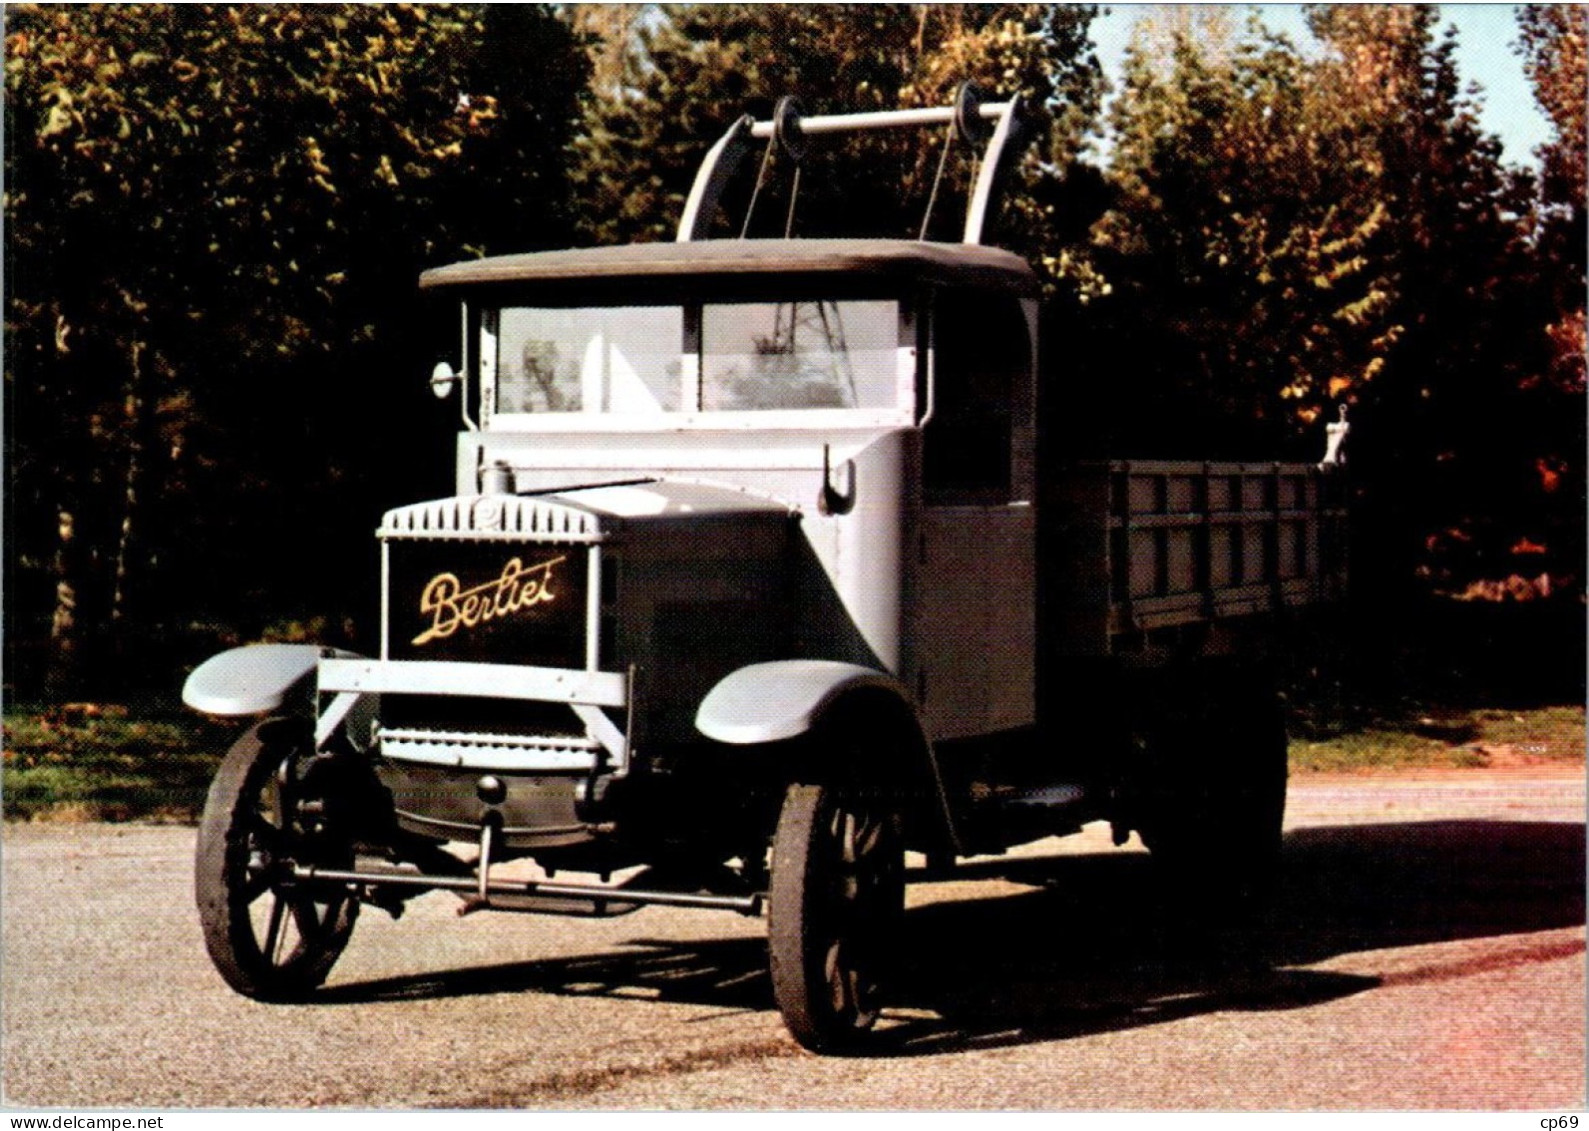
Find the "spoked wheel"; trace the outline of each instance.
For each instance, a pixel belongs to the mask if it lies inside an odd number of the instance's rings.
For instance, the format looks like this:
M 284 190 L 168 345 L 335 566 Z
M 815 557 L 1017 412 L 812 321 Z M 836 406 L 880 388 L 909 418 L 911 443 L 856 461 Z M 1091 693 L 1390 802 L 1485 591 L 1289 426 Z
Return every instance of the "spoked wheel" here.
M 769 898 L 769 941 L 771 974 L 776 1002 L 792 1035 L 804 1046 L 819 1053 L 853 1050 L 875 1024 L 880 1012 L 879 987 L 903 908 L 903 853 L 898 814 L 883 799 L 846 787 L 794 784 L 787 791 L 774 839 Z
M 221 976 L 239 993 L 265 1001 L 302 998 L 321 984 L 345 947 L 357 918 L 358 901 L 344 886 L 303 884 L 292 876 L 294 863 L 346 868 L 352 864 L 352 844 L 324 825 L 322 800 L 312 781 L 313 736 L 308 724 L 276 718 L 261 724 L 238 740 L 225 758 L 209 791 L 198 837 L 194 888 L 207 949 Z

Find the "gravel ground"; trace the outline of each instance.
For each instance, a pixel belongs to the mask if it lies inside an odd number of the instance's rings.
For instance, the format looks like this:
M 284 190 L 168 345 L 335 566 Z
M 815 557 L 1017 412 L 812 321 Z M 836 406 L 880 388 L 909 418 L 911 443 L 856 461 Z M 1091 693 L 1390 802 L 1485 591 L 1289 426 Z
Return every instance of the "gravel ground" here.
M 451 896 L 425 896 L 397 923 L 370 908 L 317 1003 L 274 1007 L 237 998 L 216 978 L 203 951 L 191 897 L 192 829 L 139 826 L 8 825 L 3 836 L 3 1100 L 10 1107 L 528 1107 L 562 1109 L 971 1109 L 1106 1110 L 1581 1109 L 1584 1105 L 1584 783 L 1581 768 L 1306 778 L 1293 783 L 1287 826 L 1286 889 L 1266 927 L 1237 952 L 1230 939 L 1168 940 L 1146 911 L 1146 857 L 1133 846 L 1113 851 L 1102 828 L 973 866 L 963 881 L 913 887 L 897 1002 L 885 1019 L 884 1056 L 835 1060 L 810 1056 L 786 1037 L 769 997 L 761 922 L 713 913 L 653 909 L 603 921 L 483 914 L 459 918 Z

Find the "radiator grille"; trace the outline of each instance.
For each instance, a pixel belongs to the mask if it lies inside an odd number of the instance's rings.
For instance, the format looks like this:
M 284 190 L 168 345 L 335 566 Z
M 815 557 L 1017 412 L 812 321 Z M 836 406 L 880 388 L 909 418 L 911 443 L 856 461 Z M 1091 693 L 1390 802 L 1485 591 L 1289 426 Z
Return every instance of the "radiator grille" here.
M 534 543 L 396 540 L 387 545 L 387 659 L 457 660 L 583 669 L 586 659 L 588 549 L 576 546 Z
M 472 541 L 533 541 L 560 543 L 589 543 L 602 540 L 598 516 L 571 506 L 542 499 L 503 495 L 461 496 L 400 507 L 387 512 L 377 533 L 383 539 L 467 540 Z

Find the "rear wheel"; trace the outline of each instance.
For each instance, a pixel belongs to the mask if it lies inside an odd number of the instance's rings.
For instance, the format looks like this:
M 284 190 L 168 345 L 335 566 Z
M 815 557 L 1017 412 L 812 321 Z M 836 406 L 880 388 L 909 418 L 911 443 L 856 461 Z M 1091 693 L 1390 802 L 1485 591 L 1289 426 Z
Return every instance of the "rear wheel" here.
M 1191 680 L 1160 696 L 1155 719 L 1141 736 L 1147 805 L 1142 824 L 1143 837 L 1154 856 L 1172 904 L 1198 917 L 1255 911 L 1271 896 L 1278 869 L 1287 779 L 1287 745 L 1281 703 L 1265 680 Z
M 274 719 L 261 724 L 238 740 L 225 758 L 209 791 L 199 833 L 195 873 L 195 894 L 207 949 L 220 975 L 239 993 L 262 1000 L 289 1000 L 305 996 L 322 983 L 349 940 L 357 916 L 358 901 L 345 886 L 301 882 L 292 875 L 296 863 L 346 868 L 354 862 L 351 842 L 323 819 L 327 806 L 315 783 L 322 761 L 316 761 L 311 727 L 296 720 Z
M 903 854 L 899 815 L 884 797 L 848 786 L 794 784 L 788 788 L 774 838 L 769 897 L 769 951 L 774 996 L 790 1031 L 802 1045 L 817 1052 L 841 1052 L 854 1048 L 875 1024 L 880 1012 L 880 986 L 892 952 L 903 905 Z

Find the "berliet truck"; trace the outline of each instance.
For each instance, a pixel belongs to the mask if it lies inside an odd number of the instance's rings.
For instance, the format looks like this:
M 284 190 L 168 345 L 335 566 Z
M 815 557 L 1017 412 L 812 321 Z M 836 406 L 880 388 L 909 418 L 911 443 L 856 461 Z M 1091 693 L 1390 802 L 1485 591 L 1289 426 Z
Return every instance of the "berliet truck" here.
M 306 645 L 258 644 L 212 656 L 186 680 L 184 701 L 208 715 L 260 717 L 224 758 L 208 796 L 197 844 L 196 892 L 207 949 L 224 980 L 248 997 L 286 1001 L 314 993 L 343 950 L 365 904 L 397 914 L 410 897 L 450 891 L 470 910 L 606 915 L 659 904 L 767 916 L 772 995 L 795 1039 L 818 1052 L 864 1049 L 885 1004 L 904 919 L 905 852 L 912 880 L 951 875 L 958 861 L 1109 821 L 1119 844 L 1136 832 L 1178 890 L 1205 908 L 1235 907 L 1265 886 L 1279 851 L 1286 778 L 1284 716 L 1255 647 L 1281 621 L 1340 594 L 1345 570 L 1337 424 L 1326 464 L 1071 461 L 1039 427 L 1039 358 L 1038 279 L 1023 258 L 980 242 L 1000 178 L 1020 144 L 1019 102 L 982 102 L 969 87 L 947 108 L 806 118 L 786 99 L 771 120 L 740 119 L 704 158 L 674 242 L 498 256 L 428 270 L 418 284 L 461 308 L 461 355 L 438 364 L 431 385 L 460 404 L 454 494 L 387 511 L 376 532 L 382 608 L 377 656 Z M 830 133 L 924 126 L 973 154 L 962 240 L 707 238 L 737 168 L 791 169 Z

